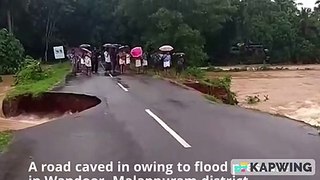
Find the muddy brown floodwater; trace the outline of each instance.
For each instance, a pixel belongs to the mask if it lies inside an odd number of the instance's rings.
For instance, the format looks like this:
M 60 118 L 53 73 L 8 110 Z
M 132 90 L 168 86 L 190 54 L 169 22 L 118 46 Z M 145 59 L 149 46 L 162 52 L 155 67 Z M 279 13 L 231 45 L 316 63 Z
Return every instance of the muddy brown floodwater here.
M 245 72 L 232 72 L 228 73 L 233 77 L 232 86 L 232 90 L 236 93 L 241 106 L 247 108 L 254 109 L 270 113 L 284 116 L 305 122 L 314 126 L 320 126 L 320 70 L 319 66 L 313 66 L 314 70 L 267 71 Z M 248 96 L 259 96 L 262 102 L 253 105 L 249 105 L 246 100 Z M 209 77 L 215 77 L 226 73 L 209 73 Z M 264 96 L 269 96 L 269 100 L 264 103 Z
M 2 110 L 2 102 L 5 96 L 5 92 L 6 93 L 11 89 L 11 85 L 12 85 L 14 81 L 14 78 L 15 77 L 6 75 L 7 76 L 1 76 L 3 80 L 3 82 L 0 82 L 0 131 L 9 130 L 16 130 L 23 129 L 29 127 L 34 126 L 34 124 L 26 122 L 16 121 L 8 121 L 8 119 L 4 118 L 4 116 Z

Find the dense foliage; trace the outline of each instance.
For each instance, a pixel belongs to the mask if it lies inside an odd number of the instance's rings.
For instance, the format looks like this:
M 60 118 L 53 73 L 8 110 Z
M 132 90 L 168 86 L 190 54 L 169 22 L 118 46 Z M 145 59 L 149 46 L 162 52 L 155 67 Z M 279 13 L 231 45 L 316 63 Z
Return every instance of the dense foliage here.
M 47 52 L 51 52 L 52 46 L 59 44 L 74 46 L 84 43 L 99 45 L 109 42 L 122 43 L 132 45 L 141 45 L 150 51 L 156 50 L 161 44 L 171 44 L 179 51 L 186 51 L 189 64 L 204 65 L 221 63 L 225 64 L 234 63 L 262 63 L 266 57 L 252 58 L 257 53 L 243 47 L 247 44 L 259 44 L 263 46 L 262 50 L 269 49 L 270 62 L 318 62 L 320 43 L 320 9 L 317 4 L 314 9 L 304 8 L 300 10 L 294 0 L 20 0 L 8 1 L 4 0 L 4 5 L 0 11 L 0 26 L 9 28 L 23 43 L 28 53 L 34 56 L 48 58 Z M 235 46 L 239 51 L 235 53 L 230 50 Z
M 19 40 L 18 40 L 11 34 L 5 29 L 1 29 L 0 32 L 0 74 L 9 74 L 16 73 L 19 69 L 24 60 L 23 56 L 24 52 L 23 46 L 21 44 Z
M 40 62 L 32 59 L 28 58 L 24 64 L 23 68 L 17 74 L 16 81 L 16 85 L 28 84 L 42 80 L 46 78 L 50 75 L 51 72 L 49 71 L 43 71 L 41 67 Z
M 23 95 L 30 94 L 35 97 L 40 95 L 50 90 L 59 84 L 64 82 L 65 78 L 70 72 L 70 63 L 68 62 L 63 63 L 59 63 L 52 65 L 40 65 L 38 61 L 30 59 L 28 59 L 24 65 L 17 75 L 15 88 L 8 93 L 6 97 L 7 99 L 14 98 L 18 96 Z

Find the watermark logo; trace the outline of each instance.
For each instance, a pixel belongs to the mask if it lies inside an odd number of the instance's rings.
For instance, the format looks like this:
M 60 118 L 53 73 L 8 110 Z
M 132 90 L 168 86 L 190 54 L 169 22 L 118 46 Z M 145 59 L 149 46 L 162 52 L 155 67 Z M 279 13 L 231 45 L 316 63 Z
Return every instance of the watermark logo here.
M 235 164 L 233 169 L 235 173 L 246 173 L 248 170 L 249 166 L 249 162 L 240 162 L 239 164 Z
M 311 176 L 315 175 L 316 169 L 316 164 L 315 160 L 311 159 L 233 159 L 231 162 L 232 175 L 239 176 L 269 176 Z

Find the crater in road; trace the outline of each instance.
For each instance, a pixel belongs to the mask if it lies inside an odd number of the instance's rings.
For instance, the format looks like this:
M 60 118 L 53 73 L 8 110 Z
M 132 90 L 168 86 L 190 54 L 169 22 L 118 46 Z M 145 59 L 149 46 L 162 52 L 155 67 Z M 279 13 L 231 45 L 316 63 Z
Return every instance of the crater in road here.
M 15 97 L 14 99 L 7 99 L 3 101 L 3 113 L 6 118 L 12 118 L 17 117 L 23 115 L 24 118 L 29 116 L 41 118 L 54 118 L 59 117 L 65 114 L 71 114 L 81 112 L 88 109 L 92 108 L 101 103 L 100 99 L 94 96 L 82 95 L 83 94 L 61 93 L 48 92 L 41 95 L 37 97 L 33 97 L 32 95 L 27 95 Z

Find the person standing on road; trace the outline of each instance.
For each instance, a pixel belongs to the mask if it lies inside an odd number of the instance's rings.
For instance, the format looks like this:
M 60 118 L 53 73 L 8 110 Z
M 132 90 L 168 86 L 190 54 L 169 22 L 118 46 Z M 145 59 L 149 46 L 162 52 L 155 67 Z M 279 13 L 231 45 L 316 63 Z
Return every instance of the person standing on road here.
M 123 51 L 121 51 L 118 53 L 119 59 L 120 73 L 123 74 L 124 72 L 124 70 L 126 62 L 126 53 Z
M 126 51 L 125 53 L 126 59 L 126 70 L 125 68 L 126 71 L 130 69 L 131 60 L 131 56 L 129 52 Z
M 85 58 L 86 54 L 84 52 L 80 57 L 80 69 L 81 73 L 84 73 L 85 67 Z
M 135 66 L 137 70 L 138 75 L 141 71 L 142 61 L 141 63 L 142 59 L 141 61 L 142 57 L 141 56 L 136 58 L 135 59 Z
M 98 73 L 98 67 L 99 63 L 98 58 L 99 55 L 97 49 L 95 48 L 92 54 L 92 72 L 96 74 Z
M 147 52 L 144 52 L 143 54 L 142 63 L 143 69 L 143 73 L 146 73 L 147 72 L 148 64 L 148 56 Z
M 171 64 L 171 57 L 170 52 L 166 52 L 165 54 L 162 54 L 162 58 L 161 58 L 163 62 L 163 67 L 166 74 L 167 75 L 169 68 L 170 70 Z
M 88 76 L 91 76 L 92 64 L 91 58 L 88 52 L 85 56 L 85 60 L 83 61 L 85 61 L 86 73 Z
M 117 63 L 117 58 L 116 49 L 114 48 L 110 48 L 110 52 L 111 66 L 111 73 L 114 74 L 115 72 L 116 67 Z
M 67 56 L 71 62 L 72 66 L 72 74 L 75 75 L 76 75 L 77 71 L 77 65 L 76 67 L 77 63 L 77 57 L 75 53 L 75 51 L 73 48 L 71 51 Z
M 176 76 L 180 76 L 184 68 L 185 60 L 183 55 L 179 55 L 177 62 L 176 71 Z
M 162 68 L 161 60 L 161 56 L 158 52 L 154 52 L 154 53 L 150 55 L 150 61 L 149 61 L 153 69 L 155 74 L 158 75 L 160 74 L 161 66 Z
M 111 69 L 112 65 L 111 67 L 111 61 L 110 52 L 109 54 L 108 49 L 106 49 L 104 53 L 105 65 L 106 63 L 105 68 L 106 73 L 110 73 L 112 68 Z

